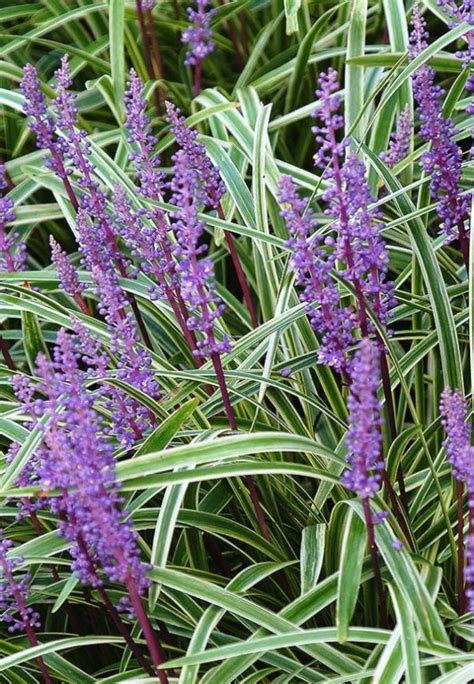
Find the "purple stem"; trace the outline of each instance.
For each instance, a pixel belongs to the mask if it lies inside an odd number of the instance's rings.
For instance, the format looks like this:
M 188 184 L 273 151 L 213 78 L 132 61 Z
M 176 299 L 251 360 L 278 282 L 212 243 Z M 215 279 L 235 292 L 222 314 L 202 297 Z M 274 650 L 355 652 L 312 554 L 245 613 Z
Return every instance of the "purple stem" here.
M 166 659 L 165 655 L 158 637 L 155 633 L 143 606 L 133 578 L 129 577 L 126 584 L 134 611 L 142 629 L 152 660 L 156 668 L 156 672 L 161 684 L 168 684 L 168 678 L 166 672 L 160 667 L 165 663 Z
M 84 299 L 80 293 L 76 293 L 72 296 L 75 302 L 84 314 L 88 316 L 92 316 L 92 314 L 87 304 Z
M 236 66 L 241 70 L 244 68 L 245 64 L 241 54 L 236 31 L 234 27 L 233 23 L 231 19 L 226 21 L 227 31 L 229 35 L 232 45 L 234 51 L 234 55 Z M 221 6 L 225 6 L 225 0 L 219 0 Z
M 457 548 L 458 552 L 457 557 L 457 581 L 458 607 L 459 615 L 463 615 L 466 610 L 466 599 L 464 583 L 464 537 L 463 502 L 463 484 L 461 480 L 456 480 L 457 508 L 457 522 L 458 544 Z
M 143 655 L 139 647 L 134 640 L 115 607 L 110 600 L 104 588 L 99 585 L 97 590 L 112 620 L 139 663 L 149 673 L 154 674 L 154 671 L 150 668 Z M 94 561 L 90 555 L 83 537 L 79 532 L 76 541 L 88 563 L 91 571 L 96 575 L 96 567 Z
M 345 257 L 349 272 L 353 274 L 351 278 L 354 288 L 358 305 L 359 322 L 363 338 L 368 336 L 368 318 L 365 300 L 361 283 L 354 271 L 354 259 L 353 250 L 349 240 L 346 235 L 343 246 Z M 337 193 L 340 198 L 344 197 L 342 178 L 337 150 L 338 148 L 334 130 L 330 127 L 328 135 L 332 151 L 332 160 L 333 176 Z M 396 495 L 384 468 L 382 476 L 390 497 L 398 522 L 403 529 L 407 531 L 407 526 Z M 382 365 L 383 386 L 386 404 L 390 417 L 390 407 L 392 407 L 392 415 L 394 434 L 396 434 L 391 391 L 387 366 L 385 372 Z M 349 218 L 344 201 L 339 202 L 340 221 L 343 226 L 349 225 Z M 383 350 L 381 357 L 387 365 L 387 361 Z M 404 480 L 400 493 L 405 492 Z M 400 470 L 402 480 L 403 475 Z
M 150 80 L 155 80 L 155 74 L 152 57 L 147 32 L 142 4 L 142 0 L 136 0 L 137 13 L 141 36 L 143 45 L 145 60 L 148 76 Z M 161 103 L 158 91 L 155 89 L 154 93 L 155 107 L 156 113 L 159 118 L 161 115 Z
M 130 632 L 125 624 L 122 620 L 117 610 L 111 601 L 103 587 L 99 586 L 97 589 L 98 593 L 108 612 L 112 621 L 134 655 L 138 662 L 149 675 L 154 676 L 155 672 L 145 659 L 141 650 L 131 635 Z
M 151 37 L 153 55 L 155 68 L 156 68 L 155 73 L 159 79 L 163 79 L 164 77 L 163 65 L 161 55 L 158 39 L 153 20 L 152 10 L 147 8 L 146 14 L 149 32 Z
M 12 371 L 16 370 L 16 366 L 11 356 L 9 351 L 8 346 L 2 336 L 0 334 L 0 350 L 3 356 L 6 366 Z
M 210 355 L 214 368 L 223 400 L 225 413 L 230 427 L 233 431 L 237 431 L 237 425 L 234 412 L 230 400 L 227 388 L 221 360 L 220 355 L 216 352 Z M 258 493 L 254 482 L 251 476 L 247 474 L 244 478 L 254 509 L 259 527 L 262 534 L 265 539 L 270 542 L 272 541 L 261 506 Z
M 254 328 L 258 327 L 258 321 L 252 299 L 249 286 L 238 255 L 232 233 L 226 230 L 225 229 L 224 233 L 231 257 L 247 308 L 249 312 L 252 324 Z M 225 216 L 221 204 L 219 203 L 217 210 L 218 217 L 225 222 Z
M 4 566 L 3 571 L 6 578 L 9 582 L 12 588 L 13 595 L 20 614 L 23 619 L 25 632 L 29 642 L 32 647 L 35 647 L 39 645 L 35 632 L 29 621 L 29 617 L 26 610 L 26 605 L 22 593 L 15 588 L 16 586 L 12 573 L 8 568 Z M 36 661 L 42 674 L 43 680 L 45 684 L 53 684 L 46 666 L 42 657 L 37 657 Z
M 195 65 L 194 72 L 193 96 L 194 98 L 198 96 L 201 90 L 202 72 L 202 61 L 198 60 Z
M 380 624 L 382 628 L 387 628 L 387 610 L 386 599 L 381 577 L 378 552 L 375 539 L 374 526 L 369 500 L 366 496 L 362 501 L 364 516 L 367 528 L 368 541 L 376 589 L 378 599 L 379 615 Z

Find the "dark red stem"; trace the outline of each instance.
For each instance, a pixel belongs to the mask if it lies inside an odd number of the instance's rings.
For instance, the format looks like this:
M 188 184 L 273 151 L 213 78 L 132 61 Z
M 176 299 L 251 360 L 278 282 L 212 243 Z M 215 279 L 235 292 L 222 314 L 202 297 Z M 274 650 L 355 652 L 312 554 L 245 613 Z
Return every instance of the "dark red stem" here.
M 97 590 L 101 599 L 105 606 L 112 621 L 134 655 L 138 663 L 143 667 L 146 672 L 154 677 L 155 671 L 148 663 L 144 657 L 142 652 L 134 640 L 125 624 L 122 620 L 117 610 L 109 598 L 107 593 L 103 587 L 99 586 Z
M 156 672 L 161 684 L 168 684 L 168 678 L 165 670 L 159 668 L 166 662 L 166 657 L 158 637 L 154 631 L 147 615 L 144 609 L 134 581 L 131 577 L 127 582 L 127 588 L 129 592 L 131 602 L 136 616 L 140 624 L 153 662 L 156 668 Z
M 470 241 L 468 236 L 467 236 L 463 225 L 461 224 L 459 227 L 459 237 L 461 250 L 467 274 L 469 275 L 470 257 Z
M 234 412 L 230 400 L 227 388 L 221 360 L 219 354 L 215 352 L 211 354 L 211 358 L 214 368 L 224 404 L 224 408 L 230 428 L 235 431 L 237 430 L 237 425 Z M 250 496 L 261 532 L 263 536 L 267 541 L 272 542 L 271 538 L 260 503 L 258 492 L 251 476 L 247 475 L 244 479 Z
M 54 148 L 50 150 L 54 160 L 56 168 L 60 169 L 60 177 L 65 189 L 69 199 L 75 211 L 77 211 L 79 207 L 79 204 L 66 172 L 61 156 Z
M 45 684 L 52 684 L 52 681 L 49 675 L 49 673 L 42 657 L 37 657 L 36 661 L 40 670 Z M 39 645 L 35 632 L 30 625 L 26 625 L 25 630 L 28 640 L 31 646 L 34 647 Z
M 464 583 L 464 533 L 463 529 L 464 525 L 463 516 L 463 485 L 462 481 L 456 480 L 457 510 L 457 532 L 458 536 L 457 555 L 457 583 L 458 605 L 458 610 L 460 615 L 463 615 L 466 609 L 466 599 Z
M 85 315 L 92 316 L 92 314 L 87 304 L 84 299 L 80 293 L 73 294 L 73 298 L 76 303 L 81 310 Z
M 245 64 L 240 51 L 240 47 L 238 42 L 237 35 L 234 25 L 231 19 L 226 21 L 226 26 L 229 37 L 231 41 L 234 52 L 234 57 L 236 65 L 241 71 L 244 68 Z M 220 5 L 223 6 L 225 5 L 225 0 L 220 0 Z
M 10 354 L 7 343 L 0 334 L 0 350 L 4 359 L 6 366 L 12 371 L 16 370 L 16 366 Z
M 148 43 L 148 39 L 143 9 L 141 0 L 136 0 L 136 6 L 138 19 L 140 30 L 143 46 L 146 65 L 149 78 L 154 79 L 154 72 L 152 58 L 150 48 Z
M 197 97 L 200 93 L 201 89 L 202 73 L 202 61 L 198 60 L 195 66 L 194 71 L 193 97 Z
M 362 500 L 365 521 L 367 527 L 368 541 L 376 590 L 378 599 L 379 615 L 380 624 L 382 628 L 387 628 L 387 610 L 386 599 L 381 577 L 378 553 L 375 538 L 373 520 L 368 497 Z
M 240 286 L 242 291 L 243 297 L 250 315 L 251 321 L 254 328 L 258 327 L 258 321 L 252 299 L 249 286 L 238 255 L 232 233 L 225 230 L 224 233 L 225 237 Z M 225 216 L 221 204 L 219 204 L 217 208 L 217 214 L 220 219 L 225 221 Z
M 242 10 L 239 14 L 240 31 L 242 37 L 243 53 L 248 54 L 249 49 L 247 27 L 245 21 L 245 15 Z
M 22 619 L 26 635 L 31 646 L 34 647 L 39 646 L 35 631 L 30 623 L 30 617 L 27 612 L 25 600 L 22 592 L 18 589 L 10 569 L 4 564 L 2 564 L 3 573 L 6 580 L 12 588 L 12 593 L 15 600 L 16 606 Z M 36 660 L 42 675 L 45 684 L 52 684 L 52 682 L 42 656 L 38 656 Z
M 155 73 L 159 79 L 163 79 L 164 75 L 163 66 L 159 44 L 156 30 L 154 25 L 152 11 L 149 9 L 147 9 L 146 14 L 149 32 L 150 34 L 154 59 Z
M 150 48 L 143 9 L 141 0 L 136 0 L 137 13 L 141 36 L 143 45 L 145 60 L 148 76 L 150 80 L 155 80 L 155 73 L 152 56 Z M 155 110 L 158 117 L 161 116 L 161 102 L 159 92 L 155 88 L 154 93 Z

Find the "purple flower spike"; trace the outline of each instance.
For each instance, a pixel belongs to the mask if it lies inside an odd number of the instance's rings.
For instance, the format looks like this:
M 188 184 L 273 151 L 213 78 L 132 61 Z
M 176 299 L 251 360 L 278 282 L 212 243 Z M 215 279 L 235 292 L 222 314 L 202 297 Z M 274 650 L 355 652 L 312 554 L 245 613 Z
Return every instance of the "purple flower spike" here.
M 441 421 L 446 433 L 446 439 L 443 444 L 446 450 L 447 456 L 453 470 L 453 475 L 459 480 L 465 480 L 466 476 L 466 466 L 464 456 L 466 450 L 470 445 L 470 439 L 471 429 L 470 425 L 467 421 L 467 404 L 460 390 L 452 390 L 447 386 L 443 391 L 441 396 L 440 405 Z
M 130 158 L 134 163 L 143 196 L 152 199 L 159 199 L 163 193 L 164 175 L 158 170 L 160 162 L 159 157 L 153 155 L 153 150 L 156 144 L 156 139 L 151 132 L 150 121 L 146 113 L 147 102 L 143 96 L 143 84 L 133 68 L 129 73 L 129 87 L 125 94 L 125 108 L 127 117 L 126 126 L 128 134 L 128 142 L 136 144 L 137 149 L 130 154 Z
M 322 73 L 319 78 L 319 87 L 316 91 L 316 96 L 320 102 L 314 113 L 314 117 L 322 123 L 312 128 L 318 148 L 315 158 L 315 165 L 325 170 L 324 178 L 333 178 L 336 171 L 334 160 L 343 160 L 345 150 L 349 143 L 347 139 L 338 142 L 336 137 L 338 131 L 344 128 L 344 118 L 339 112 L 340 103 L 338 75 L 337 71 L 331 68 L 326 73 Z
M 6 168 L 4 163 L 0 162 L 0 189 L 5 189 L 8 185 L 6 178 Z
M 119 365 L 114 375 L 152 397 L 158 397 L 158 387 L 151 370 L 151 358 L 147 350 L 139 344 L 138 334 L 132 313 L 128 309 L 129 301 L 119 283 L 117 275 L 113 267 L 113 255 L 110 245 L 96 225 L 90 223 L 84 211 L 79 209 L 78 219 L 80 247 L 84 264 L 89 270 L 96 288 L 99 301 L 99 311 L 105 319 L 111 336 L 110 349 L 117 357 Z M 118 389 L 110 388 L 107 393 L 109 399 L 106 408 L 110 409 L 115 433 L 125 445 L 131 446 L 136 439 L 140 439 L 150 422 L 150 415 L 147 409 Z M 104 369 L 101 361 L 99 366 Z
M 216 209 L 225 191 L 225 187 L 218 168 L 214 166 L 207 153 L 205 146 L 197 140 L 198 135 L 196 131 L 191 129 L 186 125 L 184 116 L 182 116 L 180 110 L 171 103 L 166 101 L 167 118 L 171 125 L 171 131 L 175 137 L 176 141 L 182 152 L 189 167 L 195 171 L 202 187 L 201 201 L 204 206 L 209 208 Z
M 285 206 L 281 212 L 291 236 L 286 245 L 293 249 L 291 263 L 297 275 L 297 283 L 304 286 L 300 298 L 305 304 L 312 326 L 321 336 L 321 345 L 319 351 L 319 362 L 328 364 L 338 370 L 345 369 L 347 361 L 346 354 L 353 341 L 354 314 L 348 307 L 340 307 L 339 292 L 331 277 L 330 272 L 334 265 L 334 257 L 322 243 L 323 237 L 314 235 L 316 222 L 310 209 L 306 210 L 306 202 L 298 197 L 296 185 L 289 176 L 283 176 L 280 181 L 279 202 Z
M 189 20 L 191 24 L 183 33 L 181 37 L 182 43 L 189 43 L 189 48 L 186 53 L 185 64 L 189 66 L 196 66 L 200 64 L 206 56 L 212 53 L 215 47 L 212 37 L 212 33 L 210 27 L 210 21 L 214 12 L 213 9 L 206 11 L 209 4 L 208 0 L 197 0 L 197 9 L 189 8 L 187 10 Z
M 185 328 L 183 313 L 176 303 L 179 293 L 176 289 L 178 285 L 176 274 L 176 265 L 173 258 L 171 245 L 168 235 L 170 228 L 163 211 L 157 206 L 145 210 L 133 211 L 123 189 L 115 188 L 116 201 L 115 224 L 118 231 L 132 251 L 132 255 L 139 259 L 145 272 L 149 274 L 153 273 L 160 287 L 151 288 L 150 295 L 156 299 L 163 291 L 175 312 L 182 328 Z M 152 133 L 149 120 L 145 112 L 146 102 L 143 96 L 143 84 L 132 68 L 130 72 L 129 88 L 126 94 L 127 129 L 129 134 L 129 141 L 137 145 L 138 150 L 132 152 L 129 158 L 133 161 L 140 184 L 140 190 L 145 199 L 160 200 L 165 190 L 164 176 L 159 170 L 159 158 L 152 155 L 156 140 Z M 170 277 L 170 282 L 166 282 L 166 276 Z
M 412 124 L 408 104 L 398 118 L 396 130 L 392 133 L 388 152 L 380 154 L 380 157 L 390 169 L 405 159 L 408 154 L 410 146 L 410 140 Z
M 30 631 L 40 627 L 40 615 L 31 607 L 26 605 L 28 600 L 30 575 L 24 574 L 20 579 L 14 575 L 16 569 L 22 562 L 22 558 L 9 559 L 6 554 L 13 545 L 11 541 L 4 538 L 3 534 L 0 530 L 0 618 L 7 626 L 8 631 L 12 633 L 19 631 Z
M 85 290 L 86 286 L 82 283 L 80 283 L 76 270 L 70 261 L 68 254 L 62 250 L 60 246 L 56 241 L 53 236 L 50 236 L 51 258 L 56 268 L 61 286 L 64 291 L 72 296 L 80 294 Z
M 453 138 L 457 130 L 451 120 L 442 116 L 442 99 L 443 91 L 435 82 L 435 71 L 425 64 L 416 70 L 413 76 L 413 89 L 421 124 L 420 135 L 432 148 L 421 156 L 421 163 L 424 171 L 431 176 L 430 192 L 438 203 L 437 211 L 441 221 L 440 226 L 448 242 L 460 238 L 465 261 L 468 257 L 468 245 L 462 243 L 467 240 L 468 230 L 466 223 L 469 215 L 469 198 L 460 192 L 462 151 Z M 410 37 L 410 56 L 412 60 L 428 46 L 428 35 L 425 21 L 417 7 L 413 9 L 412 30 Z
M 77 214 L 78 239 L 82 258 L 82 265 L 90 271 L 95 267 L 105 271 L 114 271 L 114 250 L 101 229 L 100 228 L 100 222 L 91 217 L 84 209 L 80 208 Z
M 130 248 L 131 256 L 140 263 L 141 271 L 152 277 L 156 278 L 158 285 L 149 287 L 150 298 L 154 300 L 159 299 L 162 295 L 164 290 L 168 291 L 168 285 L 165 277 L 166 273 L 173 276 L 175 272 L 175 265 L 172 259 L 171 247 L 168 243 L 168 238 L 165 228 L 161 222 L 152 222 L 150 212 L 144 209 L 132 210 L 131 202 L 127 199 L 125 191 L 121 186 L 117 186 L 114 191 L 115 219 L 115 226 L 126 244 Z M 162 245 L 166 241 L 167 248 L 163 249 Z
M 146 576 L 148 568 L 141 561 L 136 535 L 121 509 L 122 502 L 115 474 L 115 463 L 111 445 L 101 427 L 100 419 L 93 406 L 93 397 L 86 391 L 84 374 L 79 367 L 81 353 L 75 344 L 74 338 L 62 329 L 58 334 L 53 363 L 41 356 L 36 373 L 42 379 L 42 391 L 47 396 L 44 405 L 51 417 L 44 430 L 39 471 L 40 481 L 45 490 L 55 488 L 61 492 L 60 496 L 53 497 L 50 502 L 53 512 L 61 516 L 60 534 L 72 543 L 73 568 L 82 583 L 98 587 L 102 582 L 99 570 L 112 582 L 133 583 L 141 595 L 150 584 Z
M 68 56 L 64 55 L 61 60 L 61 67 L 55 71 L 57 95 L 53 102 L 54 110 L 57 120 L 57 125 L 63 136 L 58 141 L 63 157 L 69 159 L 80 174 L 79 183 L 84 190 L 89 191 L 88 195 L 82 194 L 81 199 L 81 207 L 91 214 L 100 217 L 105 213 L 105 199 L 99 192 L 95 181 L 93 177 L 94 167 L 89 159 L 90 149 L 90 143 L 86 139 L 86 132 L 76 128 L 78 111 L 76 103 L 76 95 L 69 90 L 72 84 L 69 65 Z
M 95 266 L 92 270 L 92 277 L 97 287 L 99 298 L 99 311 L 104 317 L 111 335 L 110 350 L 117 358 L 117 368 L 114 374 L 116 378 L 125 382 L 138 389 L 148 396 L 157 398 L 160 393 L 151 368 L 151 358 L 146 348 L 140 346 L 132 312 L 126 310 L 128 302 L 118 283 L 114 273 L 103 271 Z M 131 447 L 136 439 L 140 439 L 149 425 L 151 416 L 148 409 L 122 392 L 110 392 L 110 400 L 106 407 L 111 410 L 115 433 L 126 446 Z
M 388 253 L 380 232 L 379 213 L 369 206 L 374 203 L 367 183 L 365 166 L 354 153 L 343 161 L 348 140 L 338 141 L 338 132 L 343 126 L 343 120 L 338 111 L 340 100 L 338 93 L 337 73 L 332 69 L 320 77 L 320 88 L 315 92 L 320 103 L 314 115 L 321 123 L 313 128 L 319 148 L 316 157 L 316 165 L 324 169 L 323 177 L 330 182 L 322 197 L 328 206 L 325 213 L 334 219 L 334 229 L 336 233 L 335 255 L 342 265 L 338 273 L 353 285 L 358 305 L 358 315 L 361 332 L 364 336 L 373 331 L 367 312 L 367 302 L 382 323 L 387 324 L 390 311 L 394 304 L 393 284 L 387 280 L 388 262 Z
M 342 176 L 345 186 L 347 211 L 350 218 L 347 222 L 341 205 L 339 205 L 339 238 L 337 246 L 337 256 L 346 263 L 346 268 L 340 271 L 341 275 L 347 278 L 353 283 L 355 290 L 359 288 L 366 302 L 370 303 L 374 312 L 382 324 L 387 325 L 389 320 L 390 312 L 395 303 L 393 295 L 393 283 L 387 279 L 389 258 L 385 243 L 380 233 L 379 212 L 368 207 L 374 202 L 367 183 L 365 166 L 354 154 L 349 156 L 342 169 Z M 338 202 L 334 202 L 332 207 L 336 208 Z
M 467 44 L 466 48 L 456 54 L 463 60 L 465 66 L 469 67 L 472 63 L 474 59 L 474 4 L 473 0 L 462 0 L 459 4 L 454 0 L 438 0 L 438 5 L 444 9 L 450 20 L 448 25 L 451 29 L 460 23 L 465 22 L 471 25 L 472 29 L 466 32 L 465 37 Z
M 126 275 L 124 260 L 116 244 L 116 238 L 107 209 L 107 199 L 99 184 L 94 176 L 95 169 L 90 159 L 91 146 L 85 131 L 76 128 L 78 111 L 75 101 L 76 95 L 69 91 L 72 82 L 67 54 L 61 60 L 61 66 L 55 73 L 57 85 L 57 96 L 53 102 L 59 128 L 63 135 L 60 140 L 61 153 L 65 159 L 69 159 L 79 175 L 78 183 L 83 190 L 79 200 L 79 206 L 87 216 L 96 221 L 100 228 L 97 232 L 103 233 L 99 240 L 108 242 L 115 261 L 118 266 L 122 276 Z
M 32 130 L 36 134 L 38 146 L 44 149 L 48 149 L 52 147 L 55 136 L 55 127 L 53 118 L 48 113 L 45 97 L 42 92 L 36 68 L 32 64 L 27 64 L 23 70 L 23 78 L 20 85 L 20 89 L 25 98 L 24 107 L 24 112 L 30 119 L 29 125 Z
M 200 244 L 200 239 L 204 231 L 205 223 L 198 218 L 198 209 L 205 202 L 206 191 L 200 180 L 197 170 L 189 165 L 189 157 L 185 150 L 181 149 L 173 157 L 173 179 L 171 183 L 172 196 L 171 202 L 177 209 L 172 215 L 172 223 L 178 244 L 173 252 L 178 261 L 177 271 L 180 281 L 181 293 L 189 311 L 187 323 L 189 329 L 201 333 L 201 337 L 197 341 L 197 349 L 192 352 L 198 356 L 208 356 L 230 351 L 230 344 L 226 336 L 220 343 L 215 339 L 214 324 L 224 311 L 224 307 L 215 290 L 214 271 L 212 261 L 207 258 L 198 258 L 206 249 L 206 245 Z
M 29 117 L 29 126 L 36 137 L 38 147 L 45 150 L 49 150 L 51 154 L 51 159 L 46 159 L 46 165 L 50 168 L 62 179 L 66 179 L 68 175 L 68 171 L 64 167 L 61 157 L 61 144 L 56 135 L 55 130 L 55 124 L 53 118 L 48 112 L 45 98 L 42 92 L 37 72 L 34 66 L 27 64 L 23 70 L 23 78 L 20 85 L 20 89 L 25 98 L 24 109 L 25 114 Z
M 468 507 L 469 529 L 466 542 L 466 562 L 465 573 L 466 589 L 465 593 L 469 610 L 474 613 L 474 447 L 470 446 L 465 451 L 464 457 L 466 478 L 465 476 L 468 501 Z
M 465 39 L 467 44 L 465 48 L 457 53 L 458 57 L 463 60 L 465 68 L 469 68 L 474 61 L 474 5 L 473 0 L 463 0 L 458 7 L 456 0 L 438 0 L 438 4 L 445 10 L 450 19 L 449 26 L 452 28 L 462 22 L 467 22 L 473 28 L 465 33 Z M 470 74 L 466 84 L 466 90 L 471 93 L 474 93 L 474 75 Z M 472 97 L 470 102 L 466 108 L 466 112 L 472 116 L 474 113 L 474 97 Z M 474 152 L 471 147 L 471 156 Z M 472 133 L 474 138 L 474 129 Z
M 342 481 L 343 485 L 355 492 L 363 499 L 372 497 L 379 489 L 381 474 L 384 466 L 381 454 L 381 445 L 382 441 L 381 430 L 382 421 L 381 414 L 381 407 L 376 394 L 379 381 L 379 353 L 377 347 L 368 338 L 364 338 L 360 343 L 352 364 L 351 374 L 352 380 L 348 401 L 349 419 L 349 429 L 347 435 L 347 458 L 350 469 L 343 474 Z
M 0 272 L 16 272 L 24 269 L 26 260 L 26 246 L 19 238 L 18 234 L 13 231 L 7 231 L 7 224 L 13 222 L 15 218 L 14 204 L 11 198 L 6 195 L 0 198 Z M 0 174 L 0 178 L 3 180 L 3 175 Z
M 471 445 L 471 427 L 467 420 L 468 415 L 467 404 L 460 390 L 452 390 L 448 387 L 443 390 L 440 403 L 441 420 L 446 433 L 446 439 L 443 443 L 455 478 L 460 482 L 464 482 L 467 489 L 469 528 L 466 544 L 466 563 L 464 574 L 466 585 L 465 595 L 467 600 L 469 610 L 474 611 L 474 449 Z

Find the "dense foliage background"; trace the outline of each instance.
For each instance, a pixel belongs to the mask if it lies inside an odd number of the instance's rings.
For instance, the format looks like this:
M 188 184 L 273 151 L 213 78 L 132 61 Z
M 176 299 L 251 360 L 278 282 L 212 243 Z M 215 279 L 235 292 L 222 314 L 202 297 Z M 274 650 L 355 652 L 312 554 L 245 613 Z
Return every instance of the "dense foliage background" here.
M 463 49 L 468 28 L 452 22 L 435 0 L 421 2 L 432 40 L 413 63 L 407 56 L 411 0 L 239 0 L 214 4 L 211 26 L 215 49 L 202 62 L 202 90 L 193 97 L 193 68 L 186 65 L 181 33 L 189 26 L 185 2 L 158 1 L 151 13 L 146 50 L 134 1 L 46 0 L 31 2 L 0 1 L 0 151 L 7 170 L 7 192 L 14 204 L 14 217 L 6 225 L 27 245 L 25 269 L 0 274 L 0 328 L 12 363 L 0 363 L 0 524 L 19 572 L 29 570 L 27 602 L 39 613 L 38 647 L 23 633 L 0 627 L 0 679 L 11 684 L 41 681 L 41 663 L 55 682 L 104 683 L 151 680 L 107 613 L 98 588 L 82 587 L 72 569 L 67 540 L 57 535 L 58 515 L 47 506 L 17 518 L 19 504 L 57 495 L 38 486 L 19 488 L 19 472 L 37 456 L 42 430 L 11 390 L 12 376 L 38 378 L 37 353 L 52 355 L 59 328 L 71 329 L 76 319 L 112 353 L 108 375 L 90 380 L 89 390 L 103 427 L 114 419 L 100 389 L 112 383 L 153 418 L 133 444 L 112 440 L 127 516 L 137 533 L 142 560 L 151 564 L 151 585 L 141 602 L 165 651 L 168 680 L 181 683 L 392 682 L 461 684 L 474 680 L 472 615 L 459 609 L 457 575 L 460 566 L 456 484 L 444 448 L 438 401 L 445 386 L 460 389 L 468 403 L 472 399 L 474 291 L 457 241 L 447 245 L 439 231 L 438 199 L 430 193 L 431 178 L 419 164 L 429 145 L 419 136 L 412 89 L 412 73 L 428 61 L 445 91 L 443 106 L 456 125 L 454 136 L 463 152 L 461 193 L 472 187 L 470 94 L 464 89 L 470 68 L 456 52 Z M 198 368 L 166 297 L 150 296 L 150 274 L 138 266 L 138 277 L 119 277 L 122 290 L 133 295 L 151 340 L 151 366 L 161 394 L 155 398 L 116 378 L 112 335 L 97 303 L 97 291 L 78 254 L 76 211 L 61 182 L 47 165 L 27 122 L 19 85 L 26 62 L 35 65 L 46 97 L 55 97 L 55 72 L 63 55 L 68 54 L 81 127 L 87 133 L 95 178 L 106 195 L 108 216 L 117 214 L 116 184 L 130 192 L 138 208 L 151 206 L 140 194 L 125 121 L 124 96 L 131 66 L 144 82 L 157 154 L 169 182 L 176 144 L 164 108 L 165 98 L 179 107 L 219 168 L 226 190 L 219 215 L 213 209 L 202 215 L 218 293 L 226 307 L 215 328 L 232 343 L 222 361 L 238 432 L 229 430 L 218 374 L 208 357 Z M 396 305 L 390 317 L 391 338 L 378 328 L 387 346 L 396 425 L 395 439 L 383 423 L 383 453 L 388 476 L 398 495 L 397 469 L 405 474 L 407 525 L 393 514 L 386 486 L 371 500 L 375 511 L 389 511 L 389 518 L 374 529 L 389 617 L 379 614 L 361 499 L 341 485 L 348 423 L 346 380 L 329 366 L 317 363 L 320 343 L 300 300 L 277 191 L 281 175 L 291 175 L 317 219 L 317 231 L 324 234 L 332 222 L 321 197 L 329 182 L 312 162 L 317 148 L 311 129 L 318 75 L 332 66 L 339 74 L 345 131 L 365 165 L 389 256 L 389 278 L 395 282 Z M 51 261 L 50 235 L 71 255 L 85 289 L 86 312 L 62 289 Z M 391 169 L 380 159 L 405 105 L 415 126 L 406 155 Z M 226 232 L 232 235 L 259 320 L 253 326 L 230 255 Z M 148 60 L 154 31 L 160 45 L 162 78 L 151 80 Z M 121 617 L 148 659 L 145 640 L 135 614 Z M 106 593 L 115 604 L 128 592 L 122 583 L 105 580 Z M 250 493 L 251 475 L 269 532 L 265 539 Z M 337 280 L 342 298 L 349 302 L 354 292 L 343 278 Z M 465 535 L 468 529 L 467 496 L 461 491 Z M 169 215 L 170 202 L 154 202 Z M 133 259 L 125 240 L 122 253 Z

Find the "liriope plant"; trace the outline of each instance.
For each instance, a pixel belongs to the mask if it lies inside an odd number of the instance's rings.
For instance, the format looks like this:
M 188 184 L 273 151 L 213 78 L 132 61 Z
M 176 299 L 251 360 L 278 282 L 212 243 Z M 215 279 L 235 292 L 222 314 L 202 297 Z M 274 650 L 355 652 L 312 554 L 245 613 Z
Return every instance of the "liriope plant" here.
M 474 465 L 472 441 L 472 309 L 471 264 L 474 5 L 466 0 L 304 2 L 264 0 L 175 2 L 110 0 L 103 3 L 42 2 L 1 7 L 0 105 L 4 114 L 0 148 L 0 371 L 1 405 L 0 678 L 7 682 L 342 682 L 468 682 L 473 679 L 474 549 Z

